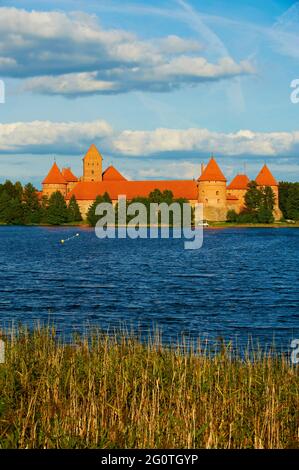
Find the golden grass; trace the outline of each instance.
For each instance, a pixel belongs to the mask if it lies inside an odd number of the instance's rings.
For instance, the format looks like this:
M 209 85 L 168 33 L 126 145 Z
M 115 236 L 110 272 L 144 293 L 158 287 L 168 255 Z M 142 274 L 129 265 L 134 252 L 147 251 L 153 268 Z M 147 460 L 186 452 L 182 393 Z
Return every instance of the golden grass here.
M 158 337 L 145 344 L 133 335 L 123 333 L 112 337 L 99 333 L 93 333 L 87 338 L 76 338 L 72 346 L 56 340 L 54 329 L 36 327 L 32 333 L 22 328 L 6 337 L 6 362 L 0 366 L 0 448 L 275 448 L 298 447 L 298 420 L 299 398 L 298 369 L 290 364 L 289 358 L 256 353 L 252 358 L 234 357 L 225 349 L 215 355 L 201 350 L 183 347 L 172 349 L 162 345 Z

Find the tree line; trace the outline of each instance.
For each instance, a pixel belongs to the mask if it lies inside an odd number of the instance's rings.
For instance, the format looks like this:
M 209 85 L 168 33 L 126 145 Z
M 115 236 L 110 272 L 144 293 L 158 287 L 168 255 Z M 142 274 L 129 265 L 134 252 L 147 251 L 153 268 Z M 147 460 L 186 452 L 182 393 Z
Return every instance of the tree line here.
M 72 197 L 67 205 L 63 195 L 58 191 L 52 194 L 49 198 L 44 195 L 40 200 L 36 189 L 30 182 L 23 187 L 20 182 L 13 183 L 7 179 L 6 183 L 0 184 L 0 223 L 19 225 L 41 224 L 60 225 L 64 223 L 79 222 L 82 218 L 78 204 L 74 196 Z
M 30 182 L 24 186 L 19 182 L 13 183 L 8 180 L 0 186 L 0 223 L 20 225 L 31 224 L 41 224 L 60 225 L 66 223 L 73 223 L 83 221 L 79 206 L 74 195 L 67 204 L 62 194 L 58 191 L 52 194 L 49 198 L 45 196 L 39 197 L 36 189 Z M 248 190 L 245 195 L 245 208 L 238 214 L 234 209 L 227 212 L 227 221 L 237 223 L 274 223 L 273 211 L 275 203 L 275 196 L 271 187 L 258 188 L 255 181 L 251 181 L 248 186 Z M 299 183 L 279 182 L 279 203 L 284 219 L 299 220 Z M 151 202 L 172 204 L 177 201 L 180 205 L 189 202 L 185 199 L 174 199 L 172 191 L 166 190 L 162 192 L 156 189 L 146 197 L 137 197 L 127 202 L 127 206 L 135 202 L 140 202 L 144 204 L 149 215 L 149 209 Z M 87 215 L 87 222 L 94 227 L 99 217 L 95 213 L 96 206 L 102 202 L 112 202 L 108 193 L 99 195 L 89 209 Z M 116 203 L 115 210 L 117 216 L 118 207 Z M 133 216 L 127 216 L 128 223 Z M 191 216 L 194 220 L 194 212 Z M 172 211 L 169 216 L 172 217 Z

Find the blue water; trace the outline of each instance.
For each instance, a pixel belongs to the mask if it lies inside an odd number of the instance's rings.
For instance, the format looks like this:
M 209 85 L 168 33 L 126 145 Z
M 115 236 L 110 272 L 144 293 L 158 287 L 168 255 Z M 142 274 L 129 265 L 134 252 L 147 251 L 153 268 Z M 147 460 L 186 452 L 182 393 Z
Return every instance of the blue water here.
M 250 336 L 264 346 L 273 344 L 273 337 L 278 348 L 288 349 L 292 338 L 299 338 L 299 229 L 243 229 L 205 230 L 203 247 L 199 250 L 184 251 L 182 239 L 99 240 L 92 229 L 27 227 L 0 227 L 0 284 L 1 288 L 0 305 L 0 323 L 4 325 L 21 322 L 31 325 L 38 320 L 42 322 L 54 322 L 59 332 L 66 335 L 75 330 L 82 331 L 89 325 L 95 325 L 105 330 L 125 324 L 145 333 L 154 326 L 162 329 L 164 341 L 174 341 L 183 334 L 213 341 L 217 338 L 236 341 L 244 346 Z M 81 235 L 61 245 L 60 239 L 73 236 L 77 231 Z

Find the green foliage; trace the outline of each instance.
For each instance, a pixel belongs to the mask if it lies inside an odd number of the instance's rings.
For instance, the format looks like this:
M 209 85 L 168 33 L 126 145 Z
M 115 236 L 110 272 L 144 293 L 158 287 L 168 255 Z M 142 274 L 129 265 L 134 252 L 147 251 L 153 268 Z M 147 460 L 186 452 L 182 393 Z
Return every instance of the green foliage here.
M 100 216 L 95 214 L 96 208 L 98 204 L 105 203 L 111 203 L 111 200 L 109 195 L 106 191 L 101 197 L 100 195 L 96 197 L 96 199 L 93 203 L 89 208 L 87 214 L 87 220 L 90 226 L 95 226 L 97 222 L 100 218 Z
M 235 210 L 229 210 L 227 213 L 227 222 L 234 223 L 238 222 L 238 217 L 239 217 Z
M 40 223 L 42 215 L 41 207 L 39 203 L 38 196 L 36 190 L 32 184 L 29 183 L 24 187 L 23 196 L 24 211 L 25 221 L 28 224 L 35 224 Z
M 25 223 L 25 214 L 24 205 L 22 200 L 22 196 L 23 190 L 22 185 L 18 182 L 14 184 L 7 180 L 4 184 L 0 185 L 0 221 L 7 224 L 13 224 L 17 225 Z
M 51 225 L 60 225 L 64 223 L 68 222 L 68 212 L 66 203 L 64 197 L 60 191 L 56 191 L 50 196 L 45 218 L 47 223 Z
M 71 222 L 78 222 L 82 220 L 82 216 L 81 215 L 79 206 L 76 199 L 74 195 L 73 195 L 70 200 L 69 202 L 68 209 L 68 221 Z
M 237 214 L 234 210 L 228 211 L 227 215 L 227 219 L 229 222 L 242 223 L 262 223 L 266 224 L 274 222 L 273 211 L 275 203 L 275 196 L 273 191 L 271 187 L 266 187 L 258 188 L 256 181 L 251 181 L 248 186 L 248 189 L 245 195 L 245 207 L 241 213 Z
M 279 198 L 280 208 L 282 212 L 285 219 L 299 220 L 299 183 L 295 183 L 279 182 Z

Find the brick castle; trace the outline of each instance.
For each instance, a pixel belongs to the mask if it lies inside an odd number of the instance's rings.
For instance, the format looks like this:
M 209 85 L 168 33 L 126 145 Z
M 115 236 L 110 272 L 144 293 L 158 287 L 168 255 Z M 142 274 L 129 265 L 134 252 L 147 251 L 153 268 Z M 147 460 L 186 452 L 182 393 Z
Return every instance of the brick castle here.
M 246 174 L 237 174 L 229 185 L 214 157 L 211 158 L 206 166 L 201 165 L 201 174 L 197 180 L 162 180 L 130 181 L 111 165 L 103 171 L 103 158 L 95 145 L 91 145 L 83 160 L 83 176 L 78 178 L 73 174 L 70 168 L 64 168 L 60 170 L 55 162 L 42 184 L 42 194 L 49 197 L 53 192 L 60 191 L 68 202 L 74 194 L 78 203 L 83 218 L 86 216 L 88 209 L 98 195 L 102 195 L 107 191 L 113 203 L 117 202 L 119 195 L 125 195 L 128 200 L 138 197 L 146 197 L 155 189 L 172 191 L 174 198 L 186 198 L 193 207 L 198 202 L 203 203 L 204 213 L 204 219 L 211 221 L 226 221 L 227 211 L 233 209 L 238 213 L 244 208 L 244 198 L 247 190 L 247 186 L 250 181 Z M 278 198 L 278 184 L 268 167 L 264 165 L 255 180 L 259 187 L 270 186 L 274 192 L 275 198 L 274 217 L 278 221 L 281 217 Z

